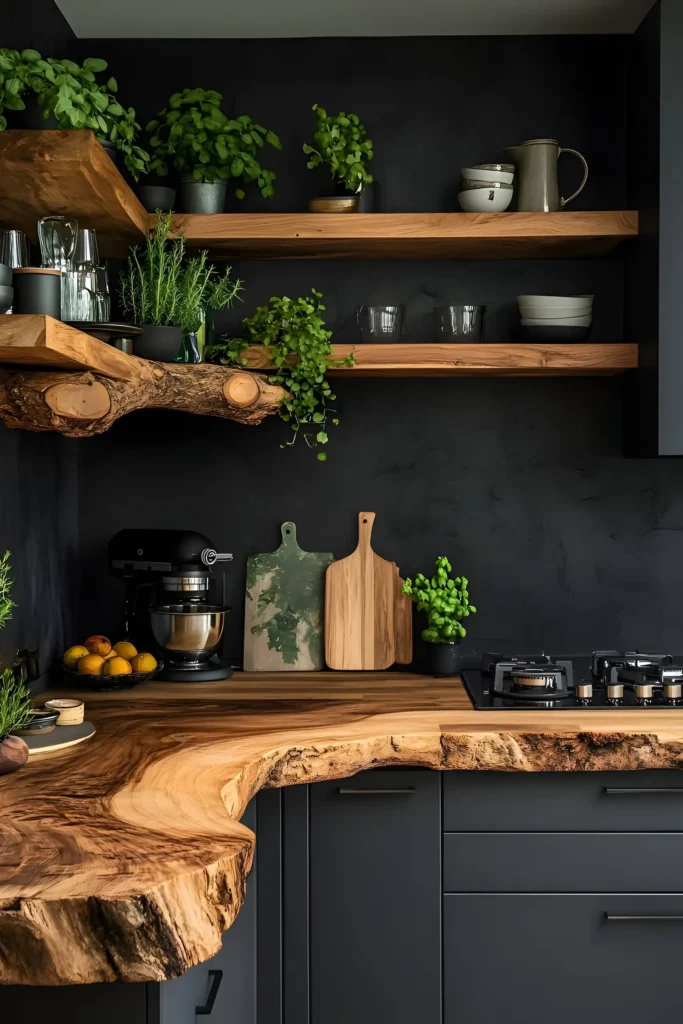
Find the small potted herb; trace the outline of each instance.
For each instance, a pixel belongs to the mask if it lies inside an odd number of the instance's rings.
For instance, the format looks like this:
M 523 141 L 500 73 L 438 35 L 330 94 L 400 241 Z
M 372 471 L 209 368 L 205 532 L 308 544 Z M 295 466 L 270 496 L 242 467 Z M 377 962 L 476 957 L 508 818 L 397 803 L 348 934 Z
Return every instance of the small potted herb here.
M 0 775 L 15 771 L 23 765 L 28 758 L 28 748 L 24 740 L 13 734 L 26 726 L 33 716 L 29 691 L 23 682 L 17 680 L 13 669 L 7 668 L 0 672 Z M 10 552 L 6 551 L 0 559 L 0 630 L 11 618 L 15 605 L 11 597 L 12 581 L 10 573 Z
M 133 107 L 125 109 L 116 98 L 117 82 L 112 76 L 104 83 L 97 83 L 96 75 L 107 70 L 107 62 L 99 58 L 87 58 L 81 66 L 70 60 L 43 59 L 38 51 L 30 49 L 19 51 L 5 48 L 0 50 L 0 131 L 8 125 L 4 111 L 23 112 L 24 126 L 31 128 L 91 129 L 113 159 L 119 151 L 123 153 L 125 165 L 135 180 L 148 169 L 149 156 L 135 141 L 140 130 Z
M 169 173 L 170 165 L 179 174 L 179 203 L 182 213 L 219 213 L 223 210 L 228 182 L 236 183 L 235 194 L 241 200 L 245 194 L 243 186 L 255 181 L 264 197 L 272 197 L 275 172 L 262 168 L 257 158 L 265 142 L 278 150 L 282 148 L 278 136 L 245 115 L 229 119 L 221 109 L 222 95 L 218 92 L 199 89 L 185 89 L 169 97 L 168 105 L 147 125 L 152 153 L 151 171 L 164 179 Z
M 227 267 L 221 276 L 209 263 L 206 251 L 187 259 L 184 237 L 169 239 L 172 216 L 159 214 L 156 229 L 149 235 L 144 250 L 132 249 L 127 266 L 120 277 L 120 299 L 125 315 L 135 324 L 144 327 L 144 333 L 135 340 L 134 349 L 137 356 L 164 362 L 174 362 L 179 355 L 184 332 L 195 332 L 200 328 L 206 308 L 216 310 L 229 306 L 241 289 L 241 282 L 231 278 L 231 268 Z
M 333 182 L 334 195 L 310 200 L 309 209 L 314 212 L 369 212 L 369 187 L 373 182 L 373 177 L 367 169 L 366 164 L 373 156 L 373 145 L 357 115 L 343 112 L 335 116 L 328 115 L 324 108 L 315 103 L 313 109 L 317 115 L 317 123 L 312 145 L 304 143 L 303 150 L 309 157 L 307 165 L 310 170 L 324 166 L 328 168 Z
M 326 329 L 322 314 L 325 310 L 320 292 L 312 288 L 310 296 L 293 299 L 286 297 L 273 297 L 266 306 L 258 307 L 254 315 L 243 321 L 244 333 L 240 339 L 225 339 L 206 352 L 210 359 L 226 364 L 247 365 L 242 354 L 245 348 L 254 345 L 265 345 L 277 370 L 270 379 L 283 386 L 288 393 L 280 408 L 280 418 L 292 428 L 292 438 L 280 447 L 293 446 L 301 435 L 308 447 L 315 449 L 328 443 L 328 421 L 337 426 L 339 421 L 330 403 L 336 398 L 325 375 L 330 366 L 354 365 L 352 354 L 343 360 L 334 360 L 330 344 L 331 332 Z M 326 451 L 318 451 L 317 460 L 327 461 Z
M 430 579 L 419 573 L 414 580 L 406 579 L 402 590 L 417 604 L 418 611 L 427 613 L 428 626 L 420 635 L 430 646 L 432 670 L 437 676 L 453 676 L 459 671 L 459 642 L 467 633 L 461 621 L 478 610 L 469 603 L 468 580 L 464 577 L 450 578 L 451 564 L 444 555 L 435 560 L 435 573 Z

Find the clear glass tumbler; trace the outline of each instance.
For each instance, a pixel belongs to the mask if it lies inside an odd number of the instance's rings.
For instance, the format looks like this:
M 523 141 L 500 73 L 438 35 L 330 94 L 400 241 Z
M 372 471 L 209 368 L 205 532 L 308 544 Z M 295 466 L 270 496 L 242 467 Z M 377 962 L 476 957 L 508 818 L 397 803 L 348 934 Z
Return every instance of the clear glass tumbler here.
M 360 338 L 362 342 L 386 343 L 399 341 L 403 332 L 405 310 L 403 306 L 359 306 L 356 311 L 357 324 L 360 330 Z
M 473 342 L 480 341 L 483 337 L 486 307 L 471 305 L 436 306 L 435 313 L 436 323 L 439 340 L 444 341 L 468 341 Z

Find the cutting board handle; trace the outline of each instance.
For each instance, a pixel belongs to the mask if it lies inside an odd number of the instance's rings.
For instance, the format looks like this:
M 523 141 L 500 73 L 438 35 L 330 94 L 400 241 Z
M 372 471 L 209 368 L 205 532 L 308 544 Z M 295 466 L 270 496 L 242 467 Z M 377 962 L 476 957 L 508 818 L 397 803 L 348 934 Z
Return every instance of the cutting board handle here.
M 375 519 L 375 512 L 360 512 L 358 519 L 358 531 L 359 537 L 357 550 L 371 551 L 371 540 L 372 530 Z
M 294 522 L 288 522 L 281 523 L 282 546 L 293 545 L 297 546 L 296 530 L 296 526 Z

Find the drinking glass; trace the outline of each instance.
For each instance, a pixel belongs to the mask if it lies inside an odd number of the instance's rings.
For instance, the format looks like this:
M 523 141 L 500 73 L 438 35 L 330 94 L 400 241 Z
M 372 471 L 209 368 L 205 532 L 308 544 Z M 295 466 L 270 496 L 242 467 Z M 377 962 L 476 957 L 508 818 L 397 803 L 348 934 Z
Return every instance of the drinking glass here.
M 394 342 L 400 340 L 403 329 L 404 319 L 404 306 L 359 306 L 356 311 L 357 324 L 360 329 L 361 342 Z
M 97 315 L 96 319 L 102 323 L 108 323 L 111 315 L 111 301 L 109 287 L 107 266 L 97 266 L 95 269 L 96 293 Z
M 483 335 L 486 306 L 464 305 L 453 305 L 451 306 L 440 306 L 435 309 L 436 324 L 440 340 L 445 341 L 469 341 L 473 342 L 481 340 Z
M 76 220 L 60 215 L 45 217 L 38 221 L 38 234 L 41 252 L 42 266 L 46 268 L 55 268 L 65 272 L 71 270 L 78 232 L 78 224 Z
M 99 320 L 99 310 L 97 276 L 95 270 L 76 269 L 67 271 L 62 273 L 62 300 L 61 304 L 62 321 L 95 322 Z
M 30 266 L 29 248 L 27 236 L 21 230 L 5 229 L 0 231 L 0 263 L 13 269 Z
M 95 229 L 87 228 L 78 229 L 76 244 L 73 259 L 74 266 L 78 268 L 89 269 L 100 265 L 97 237 Z

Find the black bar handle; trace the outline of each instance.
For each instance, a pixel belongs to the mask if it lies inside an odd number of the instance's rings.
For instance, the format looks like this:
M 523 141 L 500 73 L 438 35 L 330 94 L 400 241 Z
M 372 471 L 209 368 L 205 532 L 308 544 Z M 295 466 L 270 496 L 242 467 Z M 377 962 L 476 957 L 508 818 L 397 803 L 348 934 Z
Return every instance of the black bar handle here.
M 337 790 L 340 795 L 410 795 L 416 792 L 415 787 L 377 789 L 341 787 Z
M 639 795 L 656 794 L 660 795 L 673 794 L 683 795 L 683 787 L 605 787 L 603 792 L 607 795 Z
M 195 1011 L 195 1015 L 211 1015 L 215 1002 L 223 977 L 223 970 L 208 970 L 208 976 L 211 980 L 211 987 L 205 1004 L 201 1006 L 196 1006 Z
M 652 922 L 683 922 L 683 915 L 613 915 L 605 912 L 604 916 L 606 921 L 621 922 L 629 921 Z

